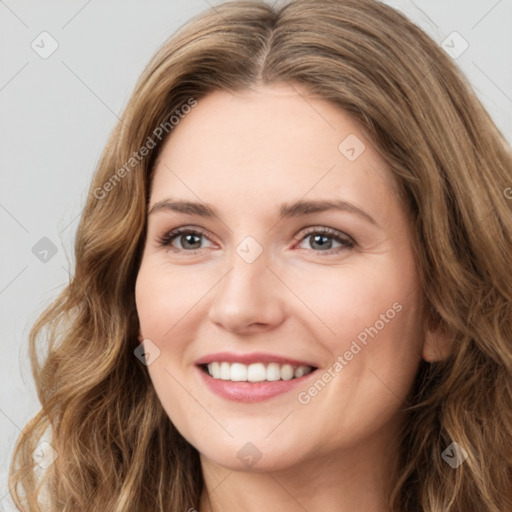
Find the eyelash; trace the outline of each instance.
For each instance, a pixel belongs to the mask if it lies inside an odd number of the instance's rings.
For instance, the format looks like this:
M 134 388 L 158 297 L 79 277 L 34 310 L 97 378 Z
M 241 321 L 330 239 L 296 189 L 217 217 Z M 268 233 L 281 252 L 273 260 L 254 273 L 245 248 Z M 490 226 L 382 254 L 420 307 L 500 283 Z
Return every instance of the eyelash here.
M 312 249 L 313 251 L 322 255 L 328 255 L 337 254 L 343 250 L 355 248 L 356 244 L 355 241 L 346 235 L 344 236 L 339 232 L 330 228 L 322 228 L 314 227 L 309 229 L 299 237 L 295 239 L 301 242 L 309 236 L 313 234 L 319 234 L 332 239 L 342 244 L 342 246 L 324 251 L 316 251 Z M 173 230 L 158 238 L 158 244 L 162 247 L 168 247 L 168 249 L 174 252 L 185 252 L 191 255 L 195 255 L 203 249 L 188 250 L 172 247 L 171 242 L 180 235 L 187 234 L 202 236 L 209 240 L 205 233 L 200 230 L 193 229 L 185 227 L 181 227 Z

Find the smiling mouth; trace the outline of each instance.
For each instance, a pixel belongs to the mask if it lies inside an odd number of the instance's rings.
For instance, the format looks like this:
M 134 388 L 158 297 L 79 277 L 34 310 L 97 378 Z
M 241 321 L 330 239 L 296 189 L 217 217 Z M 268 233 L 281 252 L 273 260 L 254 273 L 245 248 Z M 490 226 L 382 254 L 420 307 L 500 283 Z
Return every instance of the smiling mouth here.
M 267 363 L 255 363 L 247 365 L 240 363 L 232 363 L 220 361 L 206 364 L 200 364 L 199 367 L 208 375 L 214 379 L 235 382 L 249 382 L 249 383 L 282 381 L 293 380 L 308 375 L 317 369 L 316 367 L 301 365 L 280 364 L 275 362 Z

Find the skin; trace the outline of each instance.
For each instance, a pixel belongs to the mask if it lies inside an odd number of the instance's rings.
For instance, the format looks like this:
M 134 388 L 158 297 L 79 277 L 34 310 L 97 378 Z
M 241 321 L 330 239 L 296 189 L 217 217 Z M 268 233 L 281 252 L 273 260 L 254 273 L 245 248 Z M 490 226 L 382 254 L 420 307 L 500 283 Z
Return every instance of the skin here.
M 205 98 L 177 125 L 163 147 L 152 184 L 148 211 L 158 202 L 169 198 L 209 203 L 218 211 L 218 218 L 207 218 L 161 209 L 149 215 L 147 240 L 136 284 L 136 301 L 140 323 L 139 340 L 148 339 L 161 351 L 147 368 L 163 407 L 178 430 L 199 452 L 206 486 L 201 497 L 200 511 L 280 511 L 384 512 L 396 462 L 400 428 L 407 419 L 401 410 L 422 358 L 444 357 L 441 332 L 423 327 L 421 286 L 412 246 L 408 216 L 397 196 L 392 175 L 359 124 L 344 111 L 325 101 L 307 97 L 302 87 L 277 84 L 234 93 L 216 91 Z M 194 365 L 198 358 L 217 351 L 244 353 L 262 351 L 314 362 L 323 374 L 360 334 L 396 304 L 402 308 L 307 404 L 298 402 L 297 394 L 310 388 L 314 380 L 296 390 L 253 404 L 234 402 L 214 395 L 203 383 Z M 332 210 L 278 220 L 279 204 L 300 199 L 343 199 L 356 205 L 376 220 L 374 224 L 354 212 Z M 347 247 L 329 237 L 322 247 L 304 232 L 307 227 L 330 228 L 355 241 L 354 247 Z M 205 236 L 190 240 L 178 235 L 172 241 L 175 252 L 157 242 L 169 231 L 182 226 L 203 230 Z M 337 147 L 351 133 L 364 143 L 366 149 L 352 162 Z M 252 236 L 263 252 L 250 264 L 235 251 L 246 236 Z M 262 456 L 252 467 L 240 460 L 236 453 L 250 441 Z

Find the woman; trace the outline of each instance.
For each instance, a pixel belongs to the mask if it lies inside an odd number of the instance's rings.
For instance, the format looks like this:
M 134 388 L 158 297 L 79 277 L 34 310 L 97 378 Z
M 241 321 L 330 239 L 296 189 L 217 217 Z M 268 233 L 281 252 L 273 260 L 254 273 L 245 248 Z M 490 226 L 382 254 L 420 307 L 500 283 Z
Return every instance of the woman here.
M 16 504 L 23 510 L 42 510 L 163 511 L 297 510 L 352 511 L 496 512 L 512 509 L 512 314 L 512 280 L 510 271 L 512 154 L 509 147 L 453 62 L 430 38 L 395 10 L 372 0 L 294 1 L 278 9 L 258 2 L 224 3 L 191 22 L 162 46 L 144 71 L 99 163 L 76 236 L 76 272 L 69 286 L 35 324 L 30 337 L 33 364 L 42 410 L 27 426 L 15 449 L 10 485 L 17 486 Z M 35 353 L 43 332 L 50 341 L 46 359 L 40 366 Z

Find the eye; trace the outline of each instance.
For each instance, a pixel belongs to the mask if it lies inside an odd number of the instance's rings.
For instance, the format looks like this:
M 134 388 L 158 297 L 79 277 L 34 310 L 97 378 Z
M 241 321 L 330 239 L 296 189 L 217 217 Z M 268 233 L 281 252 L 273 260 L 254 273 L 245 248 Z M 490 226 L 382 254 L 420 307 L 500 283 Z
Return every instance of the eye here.
M 175 252 L 183 251 L 194 254 L 204 247 L 201 247 L 201 237 L 207 239 L 205 235 L 200 231 L 185 227 L 181 227 L 167 233 L 158 239 L 159 246 L 168 246 L 170 250 L 177 251 Z M 174 244 L 175 240 L 182 247 L 177 247 Z
M 340 252 L 344 250 L 352 248 L 356 245 L 352 238 L 336 230 L 330 228 L 318 227 L 312 227 L 305 233 L 301 233 L 297 240 L 301 243 L 309 239 L 309 246 L 316 252 L 324 253 L 328 255 Z M 186 252 L 190 254 L 195 254 L 206 247 L 201 247 L 202 239 L 209 240 L 207 236 L 200 230 L 185 227 L 181 227 L 173 230 L 158 238 L 158 245 L 167 247 L 174 252 Z M 338 245 L 338 247 L 333 247 L 333 243 Z
M 313 252 L 319 252 L 327 254 L 332 254 L 355 247 L 355 242 L 350 237 L 330 228 L 325 228 L 313 227 L 304 233 L 303 232 L 299 238 L 301 243 L 309 239 L 308 245 L 316 251 Z M 339 244 L 338 247 L 333 247 L 333 242 Z

